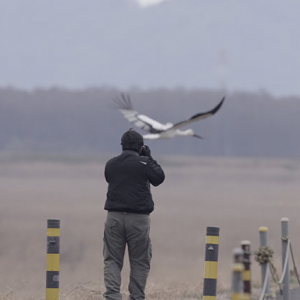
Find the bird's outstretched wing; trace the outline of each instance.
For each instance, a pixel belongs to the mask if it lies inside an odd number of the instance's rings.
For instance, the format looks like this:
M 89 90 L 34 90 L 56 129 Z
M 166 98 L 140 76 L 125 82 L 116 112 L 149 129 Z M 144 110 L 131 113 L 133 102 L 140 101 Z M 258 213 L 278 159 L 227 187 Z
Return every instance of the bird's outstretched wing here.
M 116 105 L 116 107 L 130 123 L 134 124 L 137 127 L 150 133 L 159 133 L 165 130 L 166 129 L 166 125 L 162 124 L 157 121 L 150 118 L 144 115 L 140 114 L 135 110 L 133 108 L 129 95 L 125 95 L 122 93 L 120 98 L 114 98 L 113 100 Z
M 189 124 L 197 121 L 202 120 L 209 117 L 213 115 L 219 110 L 223 103 L 225 99 L 225 97 L 223 97 L 219 104 L 216 107 L 209 111 L 203 113 L 199 113 L 191 117 L 190 119 L 179 122 L 174 124 L 169 130 L 177 129 L 181 127 L 185 126 Z

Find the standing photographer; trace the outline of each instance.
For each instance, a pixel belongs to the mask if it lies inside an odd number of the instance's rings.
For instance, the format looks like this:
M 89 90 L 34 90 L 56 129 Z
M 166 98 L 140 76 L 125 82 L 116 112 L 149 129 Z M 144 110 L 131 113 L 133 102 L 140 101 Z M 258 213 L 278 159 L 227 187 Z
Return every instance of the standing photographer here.
M 107 200 L 104 207 L 108 211 L 104 234 L 104 278 L 106 289 L 104 297 L 111 300 L 121 300 L 120 288 L 121 282 L 121 272 L 123 265 L 124 256 L 126 244 L 127 244 L 130 264 L 130 281 L 129 286 L 130 300 L 140 300 L 145 299 L 145 287 L 150 268 L 150 264 L 152 253 L 152 248 L 149 236 L 150 228 L 150 214 L 154 209 L 154 205 L 150 189 L 150 183 L 154 186 L 158 186 L 164 181 L 165 177 L 163 170 L 151 156 L 150 148 L 144 145 L 143 137 L 135 131 L 131 129 L 124 133 L 121 139 L 122 151 L 120 155 L 109 160 L 106 165 L 105 170 L 105 177 L 108 184 Z

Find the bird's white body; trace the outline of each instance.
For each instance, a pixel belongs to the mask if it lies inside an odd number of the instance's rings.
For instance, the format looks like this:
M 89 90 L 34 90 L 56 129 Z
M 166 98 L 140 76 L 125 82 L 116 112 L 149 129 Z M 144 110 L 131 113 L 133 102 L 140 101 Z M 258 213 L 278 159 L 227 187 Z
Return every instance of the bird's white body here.
M 194 132 L 192 129 L 188 129 L 183 131 L 178 129 L 174 129 L 173 131 L 172 129 L 167 131 L 166 131 L 159 134 L 147 134 L 143 135 L 144 139 L 169 139 L 173 138 L 177 136 L 194 136 L 195 133 Z
M 194 137 L 201 138 L 201 136 L 195 134 L 192 129 L 182 130 L 178 129 L 193 122 L 201 120 L 213 115 L 219 110 L 222 105 L 224 101 L 225 96 L 221 101 L 215 108 L 210 111 L 203 113 L 199 113 L 191 117 L 190 119 L 179 122 L 175 124 L 170 123 L 162 124 L 159 122 L 150 118 L 146 115 L 140 114 L 135 110 L 133 109 L 130 98 L 122 94 L 122 99 L 116 99 L 115 101 L 118 109 L 123 115 L 127 120 L 139 128 L 150 133 L 143 135 L 144 139 L 169 139 L 173 138 L 177 136 L 190 136 Z

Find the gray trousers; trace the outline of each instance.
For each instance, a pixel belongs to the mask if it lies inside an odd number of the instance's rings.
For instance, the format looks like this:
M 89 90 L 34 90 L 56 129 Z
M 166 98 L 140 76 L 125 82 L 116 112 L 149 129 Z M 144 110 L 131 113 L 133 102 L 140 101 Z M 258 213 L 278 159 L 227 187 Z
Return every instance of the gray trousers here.
M 111 300 L 122 300 L 122 295 L 120 294 L 121 276 L 121 272 L 123 265 L 125 250 L 127 243 L 130 266 L 129 300 L 140 300 L 145 299 L 145 287 L 150 268 L 150 263 L 152 255 L 152 248 L 149 236 L 150 228 L 150 216 L 145 214 L 139 214 L 116 212 L 108 212 L 107 219 L 105 224 L 103 253 L 104 257 L 104 280 L 106 288 L 104 295 L 105 298 Z

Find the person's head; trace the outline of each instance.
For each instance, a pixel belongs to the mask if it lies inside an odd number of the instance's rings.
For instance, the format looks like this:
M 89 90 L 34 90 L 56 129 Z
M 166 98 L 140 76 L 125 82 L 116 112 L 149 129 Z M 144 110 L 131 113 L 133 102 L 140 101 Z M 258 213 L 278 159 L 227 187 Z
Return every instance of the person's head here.
M 143 136 L 137 132 L 131 129 L 130 129 L 124 133 L 121 139 L 122 150 L 131 150 L 135 151 L 139 153 L 141 152 L 141 149 L 144 144 Z

